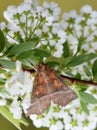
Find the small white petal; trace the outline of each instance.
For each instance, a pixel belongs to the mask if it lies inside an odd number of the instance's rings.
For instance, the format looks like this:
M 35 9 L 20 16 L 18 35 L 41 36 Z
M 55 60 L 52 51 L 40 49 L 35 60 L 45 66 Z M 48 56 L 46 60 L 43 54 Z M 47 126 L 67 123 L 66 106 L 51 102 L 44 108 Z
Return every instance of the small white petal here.
M 6 99 L 0 99 L 0 106 L 2 106 L 6 105 L 7 101 Z

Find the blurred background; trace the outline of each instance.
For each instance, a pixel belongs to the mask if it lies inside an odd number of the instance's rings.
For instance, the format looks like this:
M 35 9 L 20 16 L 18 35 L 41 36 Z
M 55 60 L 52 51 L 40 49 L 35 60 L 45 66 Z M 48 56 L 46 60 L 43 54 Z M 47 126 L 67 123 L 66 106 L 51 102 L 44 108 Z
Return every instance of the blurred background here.
M 90 4 L 96 11 L 97 7 L 97 3 L 96 0 L 67 0 L 69 1 L 65 0 L 46 0 L 49 1 L 53 1 L 58 3 L 59 5 L 60 7 L 61 5 L 62 11 L 69 11 L 73 9 L 76 9 L 78 12 L 82 6 L 88 4 Z M 7 0 L 3 1 L 5 0 L 0 0 L 0 22 L 3 18 L 3 11 L 6 10 L 8 5 L 14 5 L 12 4 L 16 5 L 20 4 L 20 3 L 24 1 L 22 0 Z M 39 0 L 40 4 L 41 3 L 45 0 Z
M 92 6 L 93 8 L 93 9 L 97 10 L 97 4 L 96 0 L 47 0 L 49 1 L 53 1 L 58 3 L 62 10 L 62 12 L 67 12 L 74 9 L 78 11 L 79 13 L 80 8 L 84 5 L 88 4 Z M 3 14 L 4 10 L 6 10 L 9 5 L 18 5 L 22 2 L 24 1 L 22 0 L 0 0 L 0 22 L 4 20 Z M 17 130 L 17 128 L 16 128 L 12 125 L 10 125 L 12 124 L 0 115 L 0 130 L 4 130 L 2 129 L 9 130 Z M 38 129 L 40 128 L 35 128 L 32 123 L 33 122 L 29 123 L 32 124 L 28 127 L 22 126 L 22 130 L 49 130 L 46 128 L 42 128 Z M 39 0 L 41 4 L 44 0 Z

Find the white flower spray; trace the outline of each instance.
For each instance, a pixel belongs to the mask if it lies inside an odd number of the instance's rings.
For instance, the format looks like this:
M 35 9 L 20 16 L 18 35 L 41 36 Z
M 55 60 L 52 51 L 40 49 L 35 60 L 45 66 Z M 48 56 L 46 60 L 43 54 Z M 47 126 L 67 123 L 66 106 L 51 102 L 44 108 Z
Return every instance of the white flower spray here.
M 33 123 L 37 128 L 44 127 L 48 127 L 49 129 L 50 130 L 94 130 L 96 128 L 97 122 L 97 105 L 88 105 L 89 112 L 90 112 L 88 116 L 86 113 L 84 113 L 80 106 L 80 102 L 79 99 L 77 99 L 71 102 L 71 103 L 64 107 L 59 106 L 55 104 L 52 103 L 54 102 L 52 102 L 50 107 L 48 111 L 46 111 L 41 115 L 31 115 L 30 118 L 33 122 Z M 87 88 L 87 92 L 92 94 L 95 95 L 97 95 L 97 88 L 96 88 L 92 86 L 91 88 L 90 86 L 88 90 Z M 93 90 L 94 92 L 95 90 L 95 94 L 93 94 Z M 97 99 L 97 96 L 96 97 Z
M 29 72 L 25 71 L 22 70 L 21 62 L 19 61 L 17 61 L 16 64 L 16 70 L 15 70 L 11 72 L 8 73 L 10 73 L 10 77 L 8 77 L 8 78 L 5 85 L 5 89 L 8 93 L 8 95 L 5 95 L 4 99 L 5 98 L 4 100 L 3 97 L 0 101 L 1 102 L 0 104 L 2 105 L 6 105 L 6 100 L 8 99 L 10 100 L 11 98 L 12 102 L 10 108 L 10 112 L 13 114 L 14 118 L 18 119 L 22 118 L 22 113 L 24 112 L 26 115 L 27 111 L 27 110 L 30 105 L 30 101 L 33 84 L 34 78 L 35 77 L 31 76 L 31 74 Z

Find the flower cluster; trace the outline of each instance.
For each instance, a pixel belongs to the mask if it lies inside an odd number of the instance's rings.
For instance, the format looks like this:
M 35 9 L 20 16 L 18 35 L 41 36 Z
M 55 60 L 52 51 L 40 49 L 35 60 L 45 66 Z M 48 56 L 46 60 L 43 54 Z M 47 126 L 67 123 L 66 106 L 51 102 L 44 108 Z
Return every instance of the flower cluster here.
M 28 2 L 28 3 L 26 2 L 17 7 L 13 6 L 9 6 L 7 10 L 7 11 L 4 12 L 4 16 L 8 22 L 8 24 L 7 24 L 3 22 L 1 24 L 1 29 L 5 32 L 8 42 L 12 44 L 17 44 L 22 43 L 22 42 L 31 40 L 33 37 L 37 37 L 40 39 L 38 44 L 37 47 L 46 48 L 47 50 L 52 52 L 52 56 L 53 55 L 56 57 L 61 57 L 63 52 L 63 44 L 65 41 L 66 37 L 65 33 L 63 29 L 62 30 L 58 21 L 59 16 L 60 12 L 60 9 L 57 4 L 53 2 L 49 4 L 50 3 L 44 2 L 44 3 L 43 7 L 37 5 L 37 4 L 33 6 L 32 4 Z
M 86 115 L 81 108 L 80 105 L 79 99 L 77 99 L 75 100 L 66 106 L 64 107 L 59 106 L 55 104 L 51 103 L 51 105 L 49 109 L 50 110 L 43 113 L 43 114 L 38 116 L 36 115 L 31 115 L 30 118 L 33 122 L 33 123 L 37 128 L 44 127 L 49 127 L 50 130 L 92 130 L 96 129 L 97 123 L 97 105 L 88 105 L 89 111 L 90 111 L 89 115 Z M 96 88 L 92 86 L 93 87 L 88 88 L 87 91 L 87 92 L 93 94 L 97 99 L 97 88 Z
M 22 117 L 22 115 L 23 111 L 26 115 L 27 111 L 27 110 L 30 105 L 30 101 L 31 93 L 33 85 L 34 78 L 33 74 L 32 77 L 30 73 L 26 71 L 24 72 L 22 69 L 21 63 L 18 60 L 16 63 L 16 69 L 12 71 L 8 71 L 6 75 L 5 74 L 6 82 L 4 88 L 4 90 L 0 92 L 0 106 L 6 106 L 4 105 L 9 104 L 10 106 L 10 111 L 13 115 L 15 119 L 21 119 Z M 10 105 L 9 103 L 10 101 Z M 4 75 L 3 76 L 4 78 Z
M 80 10 L 80 14 L 77 14 L 77 12 L 75 10 L 71 11 L 68 13 L 64 13 L 63 16 L 63 20 L 61 22 L 61 26 L 64 30 L 66 32 L 67 38 L 68 41 L 71 46 L 71 47 L 73 50 L 75 54 L 77 51 L 76 47 L 77 47 L 78 44 L 84 44 L 80 46 L 82 46 L 81 52 L 79 53 L 92 52 L 93 52 L 97 50 L 97 45 L 96 47 L 97 40 L 96 42 L 97 30 L 97 11 L 93 10 L 91 6 L 89 5 L 87 5 L 83 7 Z
M 75 55 L 79 54 L 92 53 L 96 53 L 97 51 L 97 19 L 97 11 L 93 10 L 91 6 L 89 5 L 84 5 L 80 10 L 80 14 L 77 13 L 76 10 L 73 10 L 68 13 L 65 12 L 62 17 L 63 18 L 60 23 L 62 28 L 66 33 L 66 38 L 67 44 L 68 42 L 70 46 L 69 46 L 72 51 L 71 52 Z M 85 63 L 82 65 L 77 66 L 72 69 L 72 74 L 75 75 L 79 75 L 83 81 L 83 79 L 89 80 L 92 80 L 93 77 L 90 69 L 88 68 L 91 68 L 91 64 L 92 64 L 94 60 L 90 60 L 92 61 Z M 88 74 L 84 73 L 87 71 L 88 71 Z

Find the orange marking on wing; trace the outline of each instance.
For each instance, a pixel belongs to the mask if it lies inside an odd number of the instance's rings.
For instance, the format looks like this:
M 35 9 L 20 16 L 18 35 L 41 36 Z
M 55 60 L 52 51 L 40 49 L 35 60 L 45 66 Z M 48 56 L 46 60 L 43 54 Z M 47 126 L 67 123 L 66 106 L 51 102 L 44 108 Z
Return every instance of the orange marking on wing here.
M 42 85 L 39 85 L 38 89 L 39 93 L 44 95 L 44 89 Z
M 54 87 L 59 89 L 62 88 L 63 84 L 59 82 L 56 80 L 54 80 Z
M 44 81 L 47 85 L 49 83 L 49 79 L 47 78 L 45 78 Z
M 43 82 L 43 79 L 40 77 L 38 77 L 38 83 L 40 86 Z
M 55 75 L 52 71 L 52 73 L 50 73 L 50 77 L 53 81 L 55 79 Z

